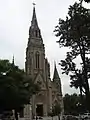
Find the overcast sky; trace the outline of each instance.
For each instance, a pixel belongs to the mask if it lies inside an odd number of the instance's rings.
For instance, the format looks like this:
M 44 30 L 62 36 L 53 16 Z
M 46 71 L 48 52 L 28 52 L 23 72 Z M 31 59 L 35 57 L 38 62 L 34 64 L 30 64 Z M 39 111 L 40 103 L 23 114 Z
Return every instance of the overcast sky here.
M 31 23 L 31 22 L 33 7 L 32 2 L 33 4 L 33 0 L 0 0 L 0 58 L 3 59 L 8 59 L 11 61 L 14 54 L 15 58 L 15 62 L 20 68 L 24 68 L 25 57 L 25 53 L 28 40 L 29 27 Z M 55 42 L 59 39 L 57 38 L 56 38 L 53 32 L 53 31 L 55 27 L 58 23 L 58 19 L 61 18 L 65 19 L 65 17 L 67 14 L 69 5 L 71 5 L 76 1 L 74 0 L 37 0 L 35 1 L 36 5 L 36 13 L 39 26 L 41 30 L 41 32 L 45 46 L 45 52 L 51 67 L 51 79 L 53 75 L 54 65 L 54 61 L 56 61 L 58 71 L 61 79 L 63 90 L 63 94 L 67 93 L 71 93 L 76 92 L 76 90 L 69 87 L 69 81 L 70 83 L 68 76 L 62 75 L 60 66 L 58 64 L 60 60 L 65 58 L 66 49 L 64 47 L 63 49 L 59 48 L 59 45 Z M 90 8 L 90 5 L 87 6 Z

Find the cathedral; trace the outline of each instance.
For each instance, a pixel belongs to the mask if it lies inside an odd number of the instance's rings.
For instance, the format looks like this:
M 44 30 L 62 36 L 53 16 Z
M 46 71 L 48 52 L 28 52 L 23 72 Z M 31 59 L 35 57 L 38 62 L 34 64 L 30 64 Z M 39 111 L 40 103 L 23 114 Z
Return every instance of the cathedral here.
M 41 33 L 40 28 L 39 28 L 37 19 L 36 15 L 35 6 L 33 8 L 33 13 L 32 18 L 31 25 L 29 29 L 29 35 L 28 42 L 26 50 L 26 56 L 25 69 L 27 74 L 31 77 L 34 82 L 35 83 L 39 83 L 40 87 L 40 92 L 37 94 L 32 96 L 31 101 L 30 99 L 31 105 L 31 109 L 29 105 L 26 105 L 24 112 L 25 116 L 28 116 L 30 112 L 28 111 L 31 110 L 31 115 L 34 116 L 47 116 L 52 112 L 53 106 L 55 106 L 57 104 L 61 106 L 61 110 L 62 112 L 64 111 L 62 95 L 61 82 L 56 66 L 56 63 L 54 67 L 54 73 L 53 78 L 51 81 L 50 74 L 50 65 L 48 61 L 45 57 L 45 49 Z

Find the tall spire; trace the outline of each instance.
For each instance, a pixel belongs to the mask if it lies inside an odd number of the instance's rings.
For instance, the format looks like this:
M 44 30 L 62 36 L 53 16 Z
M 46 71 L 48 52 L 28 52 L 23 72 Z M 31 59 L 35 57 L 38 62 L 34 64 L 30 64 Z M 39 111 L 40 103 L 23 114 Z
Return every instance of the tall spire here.
M 36 14 L 35 7 L 35 3 L 33 3 L 33 14 L 31 23 L 31 27 L 36 27 L 34 28 L 38 27 L 38 24 Z

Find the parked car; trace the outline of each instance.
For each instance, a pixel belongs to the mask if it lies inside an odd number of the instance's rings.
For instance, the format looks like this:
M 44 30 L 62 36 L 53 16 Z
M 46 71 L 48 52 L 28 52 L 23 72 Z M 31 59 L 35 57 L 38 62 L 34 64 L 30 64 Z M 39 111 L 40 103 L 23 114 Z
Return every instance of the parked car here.
M 85 118 L 90 119 L 90 113 L 85 113 L 81 115 L 80 115 L 82 119 L 87 119 Z

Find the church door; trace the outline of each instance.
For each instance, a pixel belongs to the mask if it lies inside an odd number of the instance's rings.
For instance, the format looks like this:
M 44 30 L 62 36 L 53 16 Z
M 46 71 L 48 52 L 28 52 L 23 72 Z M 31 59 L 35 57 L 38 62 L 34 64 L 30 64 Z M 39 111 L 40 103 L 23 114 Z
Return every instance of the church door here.
M 36 111 L 37 116 L 43 116 L 43 104 L 37 104 Z

